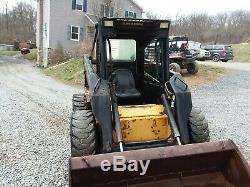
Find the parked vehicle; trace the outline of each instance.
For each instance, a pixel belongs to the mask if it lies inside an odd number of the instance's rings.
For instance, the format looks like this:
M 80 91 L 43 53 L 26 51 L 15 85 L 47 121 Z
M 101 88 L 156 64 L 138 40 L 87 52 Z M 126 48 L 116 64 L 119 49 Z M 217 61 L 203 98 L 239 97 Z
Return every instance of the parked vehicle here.
M 23 48 L 19 51 L 21 51 L 21 54 L 24 54 L 22 55 L 30 53 L 30 50 L 27 48 Z
M 214 61 L 215 62 L 217 62 L 221 60 L 223 62 L 228 62 L 228 60 L 233 60 L 234 56 L 233 54 L 233 50 L 231 46 L 229 45 L 208 45 L 204 47 L 203 48 L 211 53 L 211 55 L 210 59 Z
M 195 61 L 197 56 L 200 53 L 196 50 L 187 48 L 188 38 L 186 37 L 170 37 L 169 40 L 169 45 L 170 49 L 169 53 L 170 65 L 170 70 L 175 71 L 173 72 L 181 73 L 181 69 L 187 69 L 187 71 L 191 74 L 195 74 L 197 73 L 199 69 L 198 65 Z M 156 61 L 155 57 L 156 45 L 156 40 L 155 40 L 148 45 L 145 50 L 145 61 L 150 62 L 152 62 L 151 63 Z
M 211 59 L 210 58 L 210 52 L 201 48 L 201 44 L 200 42 L 190 41 L 189 42 L 188 48 L 194 50 L 198 53 L 196 59 L 197 60 L 202 61 Z
M 187 69 L 187 71 L 191 74 L 195 74 L 198 72 L 199 68 L 198 64 L 195 61 L 198 54 L 196 50 L 189 49 L 188 46 L 188 37 L 182 36 L 170 36 L 169 39 L 169 45 L 170 51 L 169 55 L 170 59 L 170 70 L 172 70 L 179 73 L 181 72 L 181 69 Z

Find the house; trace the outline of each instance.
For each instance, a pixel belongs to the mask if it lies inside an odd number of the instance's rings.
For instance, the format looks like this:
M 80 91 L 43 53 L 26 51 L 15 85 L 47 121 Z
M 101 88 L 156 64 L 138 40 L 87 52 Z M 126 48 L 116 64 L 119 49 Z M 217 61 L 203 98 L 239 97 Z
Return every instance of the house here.
M 71 51 L 82 43 L 86 39 L 92 37 L 94 34 L 94 25 L 98 18 L 103 16 L 108 17 L 119 17 L 142 18 L 142 14 L 143 10 L 139 5 L 132 0 L 37 0 L 38 7 L 37 8 L 38 12 L 37 19 L 37 33 L 38 57 L 38 61 L 39 65 L 47 66 L 48 62 L 48 57 L 50 49 L 55 49 L 61 46 L 65 50 Z

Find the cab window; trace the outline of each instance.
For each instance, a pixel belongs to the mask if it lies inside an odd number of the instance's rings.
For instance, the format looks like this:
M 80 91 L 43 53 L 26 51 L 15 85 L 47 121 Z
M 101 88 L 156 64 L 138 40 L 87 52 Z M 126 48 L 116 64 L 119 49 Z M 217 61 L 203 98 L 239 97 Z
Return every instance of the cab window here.
M 107 54 L 107 58 L 109 62 L 110 58 L 109 44 L 110 42 L 111 52 L 111 60 L 115 62 L 135 62 L 136 60 L 136 42 L 135 40 L 127 39 L 110 39 L 108 43 L 108 41 L 106 42 Z

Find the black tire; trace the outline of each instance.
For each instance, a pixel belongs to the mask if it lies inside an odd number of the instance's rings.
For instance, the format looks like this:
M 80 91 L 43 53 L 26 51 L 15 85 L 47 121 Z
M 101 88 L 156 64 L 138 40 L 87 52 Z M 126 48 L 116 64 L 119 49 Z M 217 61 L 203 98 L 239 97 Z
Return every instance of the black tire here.
M 195 62 L 187 64 L 187 70 L 190 74 L 194 74 L 198 73 L 199 69 L 199 66 L 197 62 Z
M 91 108 L 90 103 L 88 103 L 85 95 L 83 94 L 74 94 L 73 97 L 72 101 L 72 105 L 73 111 L 82 110 L 90 110 Z
M 220 56 L 218 55 L 213 55 L 213 61 L 215 62 L 219 62 L 220 58 Z
M 71 147 L 71 156 L 73 157 L 77 157 L 91 155 L 95 154 L 97 151 L 97 130 L 95 119 L 93 114 L 91 110 L 78 110 L 80 111 L 75 111 L 72 113 L 70 129 Z
M 222 62 L 228 62 L 228 60 L 222 60 Z
M 181 68 L 179 64 L 175 63 L 171 63 L 169 67 L 170 69 L 171 70 L 178 73 L 181 73 Z
M 208 142 L 210 141 L 209 130 L 208 123 L 201 111 L 200 109 L 196 108 L 193 107 L 193 108 L 190 114 L 189 119 L 189 124 L 191 140 L 191 143 L 199 143 Z

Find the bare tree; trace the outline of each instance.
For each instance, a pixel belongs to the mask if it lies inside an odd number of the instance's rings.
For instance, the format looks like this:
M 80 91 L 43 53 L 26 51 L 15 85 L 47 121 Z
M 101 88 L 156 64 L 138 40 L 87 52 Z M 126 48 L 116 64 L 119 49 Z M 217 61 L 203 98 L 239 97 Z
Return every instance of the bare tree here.
M 16 6 L 12 8 L 12 10 L 6 9 L 8 10 L 4 12 L 6 13 L 0 13 L 0 25 L 1 23 L 0 32 L 0 43 L 13 43 L 13 40 L 16 39 L 21 41 L 25 41 L 30 40 L 35 41 L 35 30 L 36 14 L 35 9 L 31 5 L 26 3 L 21 2 L 16 4 Z
M 250 11 L 242 11 L 240 10 L 238 11 L 221 13 L 215 16 L 210 16 L 206 14 L 193 14 L 186 16 L 178 15 L 174 21 L 172 21 L 171 32 L 172 35 L 184 35 L 189 36 L 190 40 L 195 40 L 201 42 L 225 43 L 237 43 L 246 41 L 250 36 L 249 32 L 250 28 Z
M 159 14 L 149 11 L 146 12 L 146 17 L 149 19 L 156 19 L 161 20 L 166 19 L 170 19 L 170 17 L 168 16 L 163 16 L 160 14 Z

